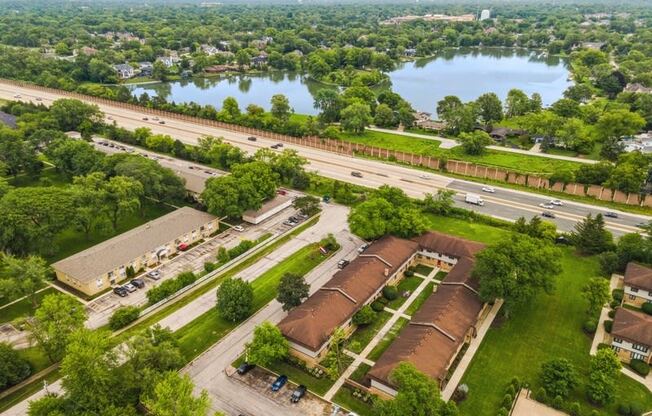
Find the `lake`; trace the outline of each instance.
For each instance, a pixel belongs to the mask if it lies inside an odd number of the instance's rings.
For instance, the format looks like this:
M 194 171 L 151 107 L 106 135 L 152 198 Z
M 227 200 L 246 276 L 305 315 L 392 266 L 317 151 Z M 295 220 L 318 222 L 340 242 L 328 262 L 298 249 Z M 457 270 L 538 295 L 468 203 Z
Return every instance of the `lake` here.
M 516 49 L 461 49 L 444 51 L 437 57 L 402 63 L 389 74 L 392 89 L 412 104 L 416 110 L 434 113 L 437 101 L 447 95 L 456 95 L 464 101 L 470 101 L 487 92 L 495 92 L 502 100 L 510 89 L 518 88 L 530 95 L 536 91 L 541 95 L 544 105 L 549 105 L 561 97 L 563 92 L 570 84 L 566 62 L 559 58 L 540 56 L 538 52 Z M 257 104 L 268 110 L 273 94 L 285 94 L 296 113 L 316 115 L 317 111 L 313 107 L 314 95 L 320 88 L 333 88 L 311 80 L 301 74 L 276 71 L 265 74 L 239 75 L 194 79 L 152 84 L 131 85 L 132 94 L 137 96 L 146 91 L 150 96 L 158 95 L 175 102 L 194 102 L 204 105 L 210 104 L 219 109 L 223 100 L 230 96 L 235 97 L 243 111 L 250 104 Z

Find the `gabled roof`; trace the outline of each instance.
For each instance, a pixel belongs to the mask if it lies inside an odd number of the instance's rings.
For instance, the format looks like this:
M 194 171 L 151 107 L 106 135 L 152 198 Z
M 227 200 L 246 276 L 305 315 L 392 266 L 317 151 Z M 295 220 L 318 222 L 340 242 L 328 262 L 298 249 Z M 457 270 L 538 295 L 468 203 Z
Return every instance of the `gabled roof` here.
M 443 254 L 453 258 L 472 257 L 479 251 L 485 248 L 484 244 L 437 232 L 429 232 L 413 239 L 418 242 L 421 248 L 426 250 Z
M 636 343 L 648 346 L 652 346 L 652 317 L 644 313 L 630 310 L 626 308 L 621 307 L 616 310 L 611 333 L 613 337 L 623 338 Z
M 631 262 L 627 264 L 626 270 L 624 276 L 624 285 L 652 291 L 652 268 L 649 268 L 634 262 Z
M 330 337 L 335 329 L 343 324 L 355 314 L 377 291 L 381 289 L 401 265 L 417 252 L 418 246 L 416 242 L 387 235 L 374 243 L 342 270 L 338 272 L 314 294 L 301 305 L 292 310 L 278 325 L 286 338 L 313 351 L 317 351 Z
M 476 324 L 477 318 L 483 306 L 483 302 L 479 298 L 472 290 L 462 284 L 451 284 L 449 285 L 439 285 L 436 292 L 431 295 L 412 318 L 409 324 L 377 361 L 368 374 L 372 378 L 391 386 L 390 374 L 398 364 L 405 361 L 410 362 L 420 371 L 432 378 L 441 381 L 445 379 L 450 364 L 460 346 L 464 343 L 467 332 Z

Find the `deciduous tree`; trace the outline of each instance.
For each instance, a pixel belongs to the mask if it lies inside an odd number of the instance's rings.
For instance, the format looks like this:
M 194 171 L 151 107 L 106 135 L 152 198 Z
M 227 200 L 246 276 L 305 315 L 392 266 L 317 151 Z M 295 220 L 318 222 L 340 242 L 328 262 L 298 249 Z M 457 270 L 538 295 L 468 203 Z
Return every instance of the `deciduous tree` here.
M 217 291 L 217 309 L 220 315 L 225 319 L 232 322 L 237 322 L 242 320 L 250 315 L 253 304 L 253 290 L 250 284 L 239 278 L 229 278 L 222 282 Z
M 254 334 L 251 343 L 246 343 L 246 354 L 248 362 L 263 366 L 268 366 L 277 361 L 287 357 L 289 350 L 288 341 L 277 327 L 269 322 L 265 321 L 254 329 Z
M 73 298 L 69 296 L 61 294 L 53 294 L 44 297 L 41 304 L 35 313 L 34 318 L 30 325 L 33 336 L 46 353 L 51 362 L 53 363 L 63 358 L 71 334 L 77 330 L 83 327 L 86 318 L 86 314 L 83 306 Z
M 283 306 L 283 310 L 287 311 L 301 304 L 303 300 L 307 298 L 309 294 L 309 290 L 310 286 L 306 283 L 305 278 L 302 276 L 291 273 L 285 273 L 282 277 L 278 287 L 277 299 Z

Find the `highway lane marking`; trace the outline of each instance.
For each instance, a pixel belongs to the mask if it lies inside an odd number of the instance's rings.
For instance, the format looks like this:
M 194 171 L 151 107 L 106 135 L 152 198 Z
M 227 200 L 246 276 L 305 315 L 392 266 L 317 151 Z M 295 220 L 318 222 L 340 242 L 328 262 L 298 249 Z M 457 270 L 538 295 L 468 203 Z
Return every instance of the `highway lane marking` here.
M 151 126 L 159 130 L 171 129 L 194 135 L 207 135 L 195 129 L 184 128 L 173 124 L 188 124 L 208 130 L 216 130 L 220 132 L 226 132 L 231 135 L 238 137 L 238 139 L 222 137 L 224 140 L 242 147 L 250 147 L 256 149 L 268 148 L 267 144 L 238 141 L 240 135 L 244 141 L 247 134 L 218 127 L 204 125 L 199 122 L 180 120 L 170 117 L 162 116 L 173 121 L 172 125 L 167 124 L 151 123 Z M 121 108 L 103 103 L 101 107 L 107 108 L 111 111 L 104 110 L 105 114 L 139 123 L 143 116 L 138 114 L 135 110 Z M 486 197 L 482 199 L 504 206 L 517 208 L 532 213 L 542 213 L 540 209 L 531 205 L 510 200 L 493 197 Z M 397 177 L 397 180 L 436 189 L 450 189 L 457 195 L 464 195 L 469 192 L 448 188 L 448 184 L 452 183 L 452 179 L 435 173 L 433 177 L 449 182 L 445 187 L 432 182 L 428 183 Z M 352 170 L 351 166 L 328 159 L 323 159 L 311 154 L 303 156 L 309 160 Z M 605 222 L 606 227 L 627 232 L 635 232 L 639 231 L 636 227 L 610 222 Z M 586 218 L 582 215 L 555 211 L 556 217 L 563 219 L 576 221 Z M 392 179 L 389 175 L 366 169 L 356 168 L 360 171 L 368 174 L 386 177 Z M 290 145 L 305 149 L 310 149 L 312 153 L 318 153 L 325 152 L 314 148 L 292 143 Z M 341 157 L 352 157 L 336 152 L 327 152 Z M 273 141 L 275 139 L 262 135 L 262 139 Z M 408 167 L 396 166 L 401 169 L 410 170 Z M 405 174 L 415 174 L 410 171 Z M 321 172 L 327 175 L 329 172 Z M 426 191 L 416 190 L 423 193 Z M 49 101 L 53 101 L 50 97 Z

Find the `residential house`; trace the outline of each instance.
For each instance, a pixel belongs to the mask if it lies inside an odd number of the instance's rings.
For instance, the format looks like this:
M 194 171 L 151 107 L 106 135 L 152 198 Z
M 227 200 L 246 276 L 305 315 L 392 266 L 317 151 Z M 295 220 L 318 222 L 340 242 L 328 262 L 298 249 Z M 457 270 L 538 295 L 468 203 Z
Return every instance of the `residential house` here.
M 415 48 L 408 48 L 404 50 L 404 56 L 409 57 L 415 57 L 417 52 Z
M 98 50 L 94 48 L 86 46 L 83 47 L 79 49 L 79 53 L 84 55 L 91 56 L 96 55 L 98 52 Z
M 242 218 L 245 221 L 252 224 L 258 224 L 271 217 L 292 205 L 293 200 L 290 196 L 278 195 L 277 196 L 267 201 L 257 210 L 248 210 L 243 213 Z
M 627 264 L 624 276 L 624 294 L 623 303 L 629 305 L 639 307 L 648 302 L 652 302 L 652 268 L 647 267 L 633 262 Z
M 438 382 L 440 388 L 444 388 L 454 368 L 453 364 L 458 356 L 463 353 L 463 349 L 477 334 L 476 329 L 488 310 L 487 306 L 478 295 L 479 283 L 472 275 L 476 253 L 485 247 L 481 244 L 435 232 L 425 234 L 415 239 L 420 245 L 417 261 L 429 263 L 449 272 L 433 293 L 413 316 L 410 322 L 385 352 L 381 355 L 367 375 L 372 392 L 385 396 L 394 396 L 397 391 L 390 379 L 391 372 L 402 362 L 410 362 L 420 371 Z
M 151 62 L 145 61 L 147 62 L 140 62 L 139 64 L 140 76 L 148 77 L 153 75 L 153 65 Z
M 259 55 L 252 58 L 251 61 L 251 66 L 261 67 L 266 65 L 268 60 L 268 54 L 263 51 L 261 51 Z
M 131 268 L 135 271 L 143 270 L 156 265 L 177 253 L 181 244 L 189 245 L 209 236 L 219 229 L 219 219 L 212 215 L 186 206 L 71 256 L 52 264 L 58 280 L 67 285 L 88 295 L 94 295 L 115 285 L 127 278 L 127 269 Z
M 621 360 L 625 362 L 629 362 L 633 359 L 641 360 L 649 364 L 651 363 L 651 357 L 650 350 L 652 347 L 652 316 L 625 308 L 621 307 L 616 309 L 616 313 L 614 317 L 611 334 L 608 336 L 612 339 L 610 343 L 612 348 L 618 355 Z
M 119 78 L 122 79 L 127 79 L 132 78 L 135 74 L 134 68 L 130 65 L 126 63 L 124 64 L 118 64 L 113 66 L 117 73 Z
M 178 56 L 159 56 L 161 57 L 157 57 L 156 61 L 162 63 L 166 68 L 170 68 L 180 62 L 180 60 Z
M 200 48 L 201 48 L 202 52 L 209 56 L 211 56 L 215 55 L 220 52 L 219 51 L 216 47 L 212 46 L 213 45 L 202 44 Z
M 639 83 L 628 83 L 624 89 L 625 92 L 629 92 L 647 94 L 652 94 L 652 88 L 648 87 L 645 86 Z
M 381 295 L 382 288 L 399 280 L 405 271 L 412 263 L 418 249 L 418 243 L 392 236 L 385 236 L 374 243 L 343 269 L 334 274 L 332 278 L 302 304 L 294 309 L 277 325 L 289 342 L 291 353 L 311 366 L 321 361 L 327 352 L 332 334 L 339 327 L 350 333 L 354 328 L 351 321 L 354 314 L 365 305 L 372 302 Z

